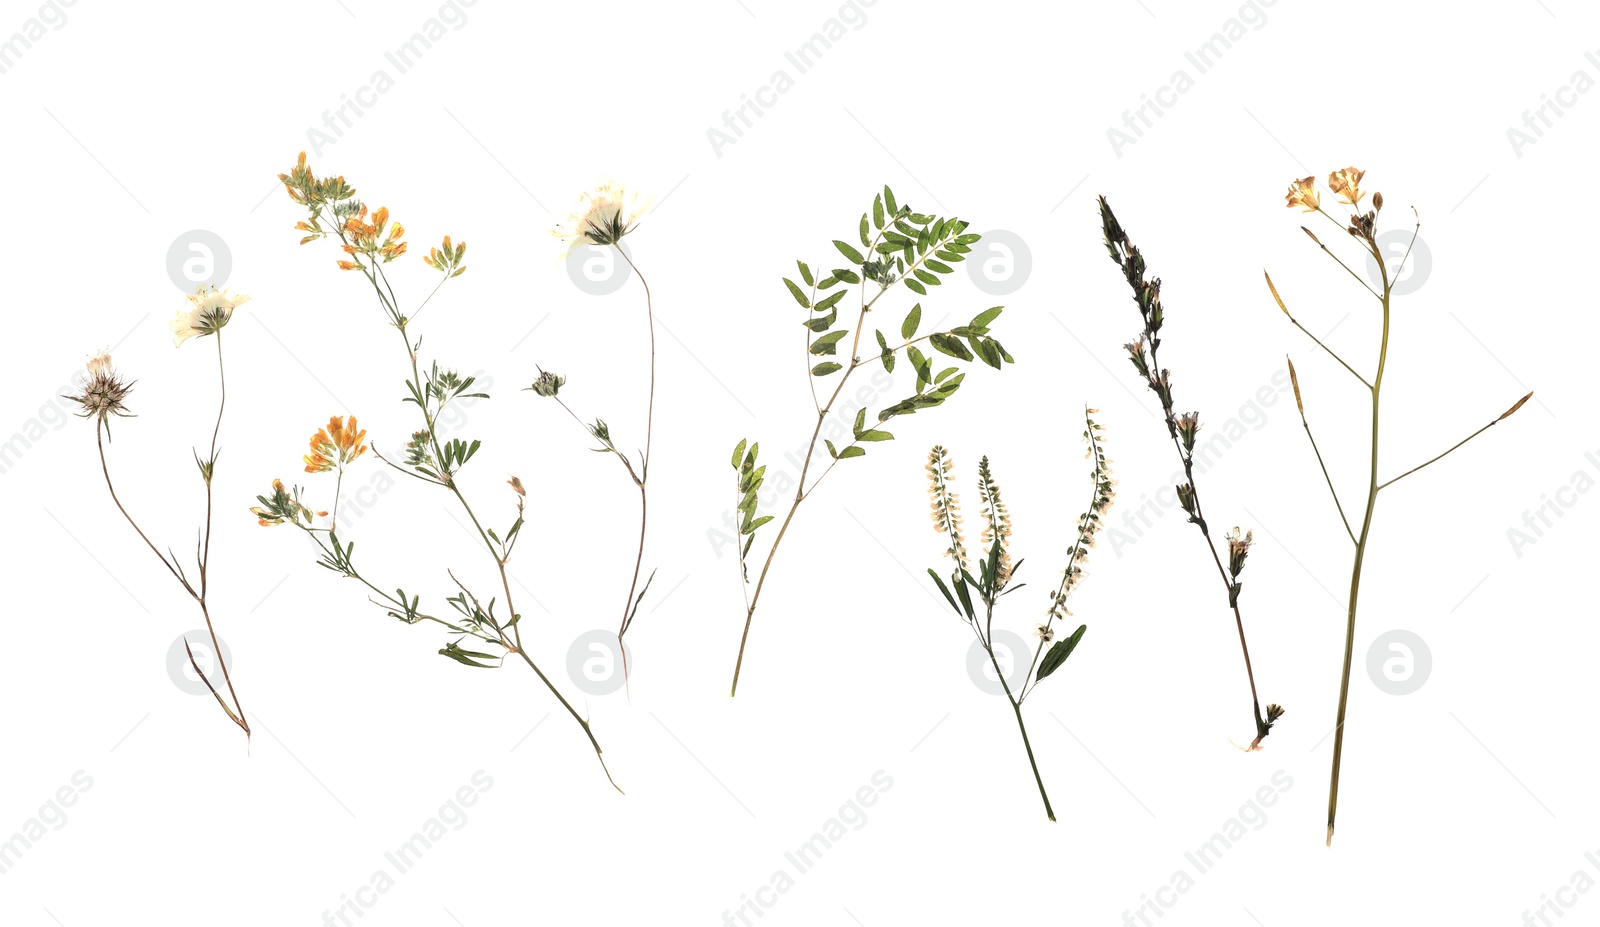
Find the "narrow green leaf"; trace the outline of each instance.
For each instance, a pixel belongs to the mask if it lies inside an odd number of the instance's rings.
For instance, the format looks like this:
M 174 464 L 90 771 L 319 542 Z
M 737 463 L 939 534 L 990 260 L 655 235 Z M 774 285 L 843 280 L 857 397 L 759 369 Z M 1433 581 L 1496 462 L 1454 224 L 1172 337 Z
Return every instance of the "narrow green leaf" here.
M 920 323 L 921 315 L 921 310 L 920 303 L 916 303 L 912 308 L 906 317 L 902 325 L 901 330 L 902 338 L 908 341 L 914 336 Z
M 797 302 L 804 308 L 811 309 L 811 304 L 809 299 L 799 286 L 787 278 L 783 278 L 783 281 Z
M 1036 675 L 1038 680 L 1045 678 L 1057 670 L 1071 654 L 1078 644 L 1086 630 L 1086 625 L 1081 625 L 1069 638 L 1056 642 L 1041 660 Z
M 829 375 L 841 369 L 843 365 L 836 362 L 829 361 L 818 364 L 811 369 L 812 375 L 820 377 Z
M 857 265 L 865 264 L 865 260 L 861 253 L 849 244 L 835 239 L 834 243 L 836 247 L 848 260 Z

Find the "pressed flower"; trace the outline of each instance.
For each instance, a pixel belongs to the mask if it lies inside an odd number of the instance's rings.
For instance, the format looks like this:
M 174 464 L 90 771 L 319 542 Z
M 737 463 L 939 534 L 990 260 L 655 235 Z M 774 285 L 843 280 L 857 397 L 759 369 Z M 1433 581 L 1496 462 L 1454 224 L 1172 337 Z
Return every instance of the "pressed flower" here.
M 1049 643 L 1054 639 L 1055 635 L 1053 628 L 1046 625 L 1039 625 L 1035 632 L 1035 636 L 1045 643 Z
M 572 215 L 553 230 L 554 235 L 568 244 L 568 251 L 584 245 L 616 245 L 635 228 L 641 216 L 650 207 L 650 202 L 635 191 L 627 191 L 619 181 L 609 181 L 590 191 L 582 194 L 579 205 Z
M 310 453 L 304 457 L 306 473 L 325 472 L 352 462 L 367 450 L 367 446 L 361 443 L 366 434 L 366 430 L 358 430 L 357 418 L 351 415 L 346 421 L 333 415 L 326 428 L 317 431 L 310 439 Z
M 1286 198 L 1286 204 L 1289 208 L 1302 207 L 1303 212 L 1311 212 L 1320 210 L 1320 195 L 1315 186 L 1315 177 L 1311 176 L 1296 180 L 1290 186 Z
M 384 206 L 371 213 L 369 223 L 367 208 L 363 203 L 356 213 L 345 221 L 344 229 L 349 240 L 343 250 L 352 255 L 364 255 L 374 262 L 388 263 L 403 255 L 407 249 L 407 244 L 402 240 L 405 230 L 399 222 L 389 224 L 389 210 Z M 354 269 L 345 265 L 349 262 L 341 261 L 340 266 L 344 269 Z
M 188 308 L 178 310 L 170 325 L 173 332 L 175 345 L 180 346 L 190 338 L 215 334 L 228 324 L 235 309 L 252 298 L 244 294 L 230 296 L 226 290 L 220 290 L 213 286 L 201 285 L 194 294 L 187 295 Z
M 1344 202 L 1352 206 L 1357 205 L 1366 194 L 1359 189 L 1359 183 L 1365 172 L 1352 167 L 1347 168 L 1330 173 L 1328 180 L 1328 186 L 1335 193 L 1339 195 Z
M 86 418 L 93 418 L 104 424 L 110 416 L 128 417 L 132 414 L 126 409 L 124 402 L 131 391 L 132 382 L 123 380 L 115 371 L 109 353 L 100 353 L 89 360 L 86 366 L 90 376 L 79 394 L 62 396 L 79 404 L 82 410 L 76 414 Z

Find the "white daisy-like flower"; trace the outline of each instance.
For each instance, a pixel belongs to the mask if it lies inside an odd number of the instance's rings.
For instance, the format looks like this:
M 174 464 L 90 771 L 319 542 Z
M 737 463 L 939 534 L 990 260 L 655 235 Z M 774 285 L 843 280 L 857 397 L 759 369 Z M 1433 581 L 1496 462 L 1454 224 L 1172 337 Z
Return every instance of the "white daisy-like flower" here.
M 230 320 L 234 309 L 251 299 L 248 295 L 242 294 L 231 296 L 224 290 L 218 290 L 215 286 L 201 285 L 194 294 L 187 295 L 188 308 L 178 310 L 171 323 L 175 345 L 180 346 L 190 338 L 218 333 Z
M 619 181 L 608 181 L 581 196 L 578 208 L 551 232 L 566 244 L 565 254 L 585 245 L 617 245 L 624 236 L 633 231 L 642 215 L 653 205 L 653 200 L 634 191 L 628 191 Z

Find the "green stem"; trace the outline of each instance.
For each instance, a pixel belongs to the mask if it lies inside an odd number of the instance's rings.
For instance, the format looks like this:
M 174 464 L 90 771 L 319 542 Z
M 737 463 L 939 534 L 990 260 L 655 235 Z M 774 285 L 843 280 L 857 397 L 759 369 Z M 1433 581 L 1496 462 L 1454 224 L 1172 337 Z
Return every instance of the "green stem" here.
M 1025 726 L 1020 708 L 1020 703 L 1012 694 L 991 644 L 985 639 L 984 644 L 990 656 L 992 664 L 1006 696 L 1011 705 L 1020 731 L 1031 768 L 1049 820 L 1054 822 L 1056 818 L 1043 783 Z M 992 601 L 987 608 L 989 617 L 992 621 Z
M 1371 249 L 1383 276 L 1382 312 L 1383 322 L 1377 369 L 1371 388 L 1371 441 L 1368 497 L 1361 530 L 1357 540 L 1350 585 L 1345 646 L 1335 730 L 1334 754 L 1331 766 L 1326 845 L 1331 846 L 1335 825 L 1342 754 L 1352 664 L 1358 600 L 1365 553 L 1378 491 L 1379 427 L 1381 390 L 1386 363 L 1390 330 L 1391 286 L 1387 270 L 1374 244 Z

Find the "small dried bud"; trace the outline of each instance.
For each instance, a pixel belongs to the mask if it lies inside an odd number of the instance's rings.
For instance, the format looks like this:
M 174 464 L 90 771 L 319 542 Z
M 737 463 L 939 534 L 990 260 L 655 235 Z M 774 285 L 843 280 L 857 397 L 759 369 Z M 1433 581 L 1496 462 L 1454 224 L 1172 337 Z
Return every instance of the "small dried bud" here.
M 1286 356 L 1286 360 L 1288 364 L 1288 369 L 1298 409 L 1304 420 L 1304 409 L 1300 389 L 1298 383 L 1296 372 L 1291 360 Z
M 1186 453 L 1192 454 L 1200 424 L 1197 412 L 1190 412 L 1176 417 L 1176 428 Z
M 508 482 L 508 484 L 518 496 L 526 496 L 524 487 L 519 478 L 514 475 Z
M 1250 548 L 1253 543 L 1253 531 L 1246 532 L 1242 537 L 1239 533 L 1239 529 L 1236 525 L 1225 537 L 1229 546 L 1229 569 L 1232 576 L 1237 577 L 1244 567 Z
M 1531 391 L 1520 399 L 1497 419 L 1497 421 L 1502 420 L 1510 416 L 1520 409 L 1532 396 L 1533 392 Z
M 1374 193 L 1373 204 L 1377 210 L 1382 210 L 1384 201 L 1381 192 Z

